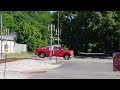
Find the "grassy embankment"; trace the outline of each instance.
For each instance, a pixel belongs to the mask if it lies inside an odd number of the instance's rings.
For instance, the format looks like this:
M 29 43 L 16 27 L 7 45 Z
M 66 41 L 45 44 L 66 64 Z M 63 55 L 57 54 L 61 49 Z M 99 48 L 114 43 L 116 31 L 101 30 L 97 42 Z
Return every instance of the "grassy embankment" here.
M 20 53 L 8 53 L 7 56 L 8 58 L 12 58 L 23 57 L 27 57 L 35 55 L 34 53 L 24 52 Z M 1 56 L 4 58 L 6 54 L 5 53 Z

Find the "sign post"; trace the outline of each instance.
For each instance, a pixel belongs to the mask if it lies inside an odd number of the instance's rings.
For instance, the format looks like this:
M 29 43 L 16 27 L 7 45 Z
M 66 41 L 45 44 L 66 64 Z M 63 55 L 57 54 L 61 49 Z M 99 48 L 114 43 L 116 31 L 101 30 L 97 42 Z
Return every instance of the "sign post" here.
M 7 59 L 8 47 L 9 49 L 7 42 L 7 34 L 9 34 L 9 29 L 4 30 L 6 31 L 6 42 L 5 47 L 4 45 L 6 55 L 5 56 L 5 61 L 4 74 L 4 78 L 5 80 L 6 72 L 6 63 Z
M 120 71 L 120 53 L 113 53 L 113 71 Z
M 4 78 L 5 80 L 6 72 L 6 63 L 8 50 L 8 46 L 6 42 L 5 47 L 5 51 L 4 49 L 5 53 L 5 61 L 4 74 Z

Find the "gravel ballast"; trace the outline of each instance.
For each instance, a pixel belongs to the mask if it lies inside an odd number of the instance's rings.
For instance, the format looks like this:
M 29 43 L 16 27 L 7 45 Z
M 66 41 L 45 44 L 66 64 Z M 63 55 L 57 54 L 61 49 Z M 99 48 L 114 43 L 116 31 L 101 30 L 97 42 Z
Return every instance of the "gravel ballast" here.
M 60 64 L 51 64 L 56 62 L 54 61 L 56 60 L 43 60 L 45 61 L 38 60 L 27 59 L 18 61 L 12 62 L 10 62 L 6 63 L 6 77 L 4 78 L 11 79 L 22 79 L 27 78 L 27 73 L 33 72 L 34 73 L 35 72 L 46 71 L 60 66 Z M 0 79 L 3 79 L 4 77 L 4 69 L 5 63 L 1 63 L 3 64 L 0 64 Z M 24 75 L 21 74 L 25 73 L 24 74 Z

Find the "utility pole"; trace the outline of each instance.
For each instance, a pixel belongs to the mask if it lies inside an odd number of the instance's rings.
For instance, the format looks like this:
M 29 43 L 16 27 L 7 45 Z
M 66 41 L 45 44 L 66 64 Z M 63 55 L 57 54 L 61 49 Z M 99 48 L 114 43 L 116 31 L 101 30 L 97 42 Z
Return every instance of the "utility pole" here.
M 59 10 L 58 12 L 58 46 L 59 44 Z
M 1 15 L 1 58 L 2 56 L 2 13 Z

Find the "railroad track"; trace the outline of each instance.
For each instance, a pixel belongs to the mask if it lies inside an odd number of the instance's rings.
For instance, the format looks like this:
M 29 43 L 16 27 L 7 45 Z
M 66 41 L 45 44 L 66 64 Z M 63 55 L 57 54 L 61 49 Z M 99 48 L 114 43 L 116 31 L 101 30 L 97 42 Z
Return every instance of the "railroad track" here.
M 12 62 L 21 60 L 28 59 L 34 59 L 32 58 L 6 58 L 8 59 L 3 58 L 5 59 L 0 59 L 0 64 L 3 63 L 8 62 Z

